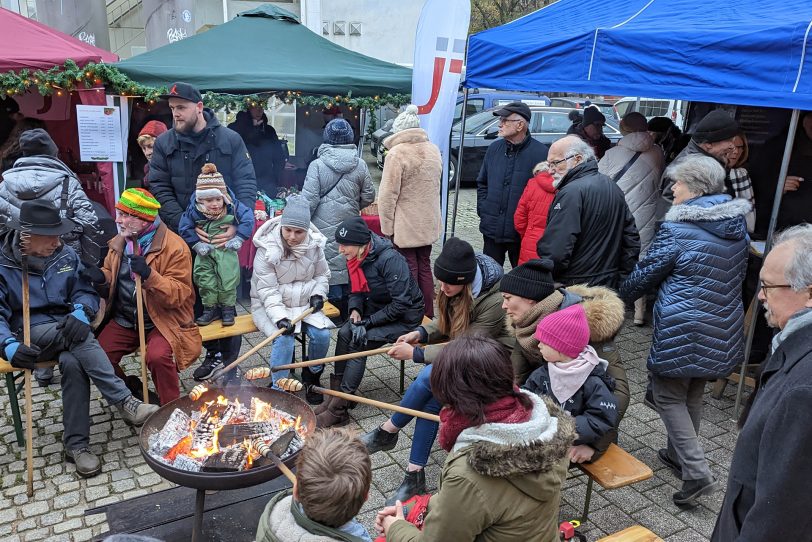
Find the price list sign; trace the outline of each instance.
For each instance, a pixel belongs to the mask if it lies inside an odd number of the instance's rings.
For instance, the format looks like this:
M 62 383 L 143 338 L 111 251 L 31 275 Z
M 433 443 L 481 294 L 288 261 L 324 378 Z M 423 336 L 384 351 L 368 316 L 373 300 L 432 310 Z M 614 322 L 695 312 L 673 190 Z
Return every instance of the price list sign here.
M 80 159 L 84 162 L 123 162 L 123 148 L 119 107 L 76 105 L 80 152 Z

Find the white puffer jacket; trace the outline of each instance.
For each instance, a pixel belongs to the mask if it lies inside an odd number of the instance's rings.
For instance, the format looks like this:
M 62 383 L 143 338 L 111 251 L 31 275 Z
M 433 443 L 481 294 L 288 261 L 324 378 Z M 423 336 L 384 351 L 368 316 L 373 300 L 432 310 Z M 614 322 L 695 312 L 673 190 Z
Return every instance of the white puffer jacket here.
M 628 134 L 621 139 L 616 146 L 608 150 L 598 164 L 599 171 L 612 179 L 629 162 L 636 152 L 643 153 L 616 183 L 624 193 L 627 204 L 634 217 L 641 241 L 641 256 L 646 252 L 656 233 L 656 212 L 657 202 L 660 198 L 660 180 L 664 167 L 663 153 L 659 146 L 655 145 L 652 136 L 647 132 L 637 132 Z
M 276 217 L 262 225 L 254 235 L 253 242 L 257 249 L 254 261 L 253 274 L 251 281 L 251 310 L 254 322 L 258 329 L 268 336 L 278 330 L 276 323 L 283 318 L 293 319 L 309 308 L 310 296 L 320 295 L 326 299 L 330 272 L 324 253 L 326 238 L 311 224 L 308 237 L 290 256 L 284 258 L 281 234 L 281 217 Z M 321 311 L 310 315 L 303 320 L 316 328 L 333 328 L 333 324 Z M 297 323 L 296 332 L 300 332 L 301 326 Z

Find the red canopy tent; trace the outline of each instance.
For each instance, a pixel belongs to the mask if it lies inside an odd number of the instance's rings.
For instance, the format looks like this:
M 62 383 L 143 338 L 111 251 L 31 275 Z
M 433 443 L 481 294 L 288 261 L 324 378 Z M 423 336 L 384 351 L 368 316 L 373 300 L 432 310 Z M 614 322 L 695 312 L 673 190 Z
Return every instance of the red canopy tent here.
M 47 130 L 59 148 L 59 157 L 78 174 L 88 195 L 112 211 L 115 203 L 112 163 L 84 163 L 79 161 L 78 133 L 75 115 L 75 105 L 107 105 L 106 96 L 102 87 L 42 96 L 34 88 L 22 95 L 13 96 L 25 116 L 41 119 L 46 123 Z M 72 60 L 81 67 L 91 62 L 114 62 L 118 60 L 118 56 L 6 9 L 0 7 L 0 72 L 27 70 L 47 70 L 56 66 L 61 66 L 68 60 Z

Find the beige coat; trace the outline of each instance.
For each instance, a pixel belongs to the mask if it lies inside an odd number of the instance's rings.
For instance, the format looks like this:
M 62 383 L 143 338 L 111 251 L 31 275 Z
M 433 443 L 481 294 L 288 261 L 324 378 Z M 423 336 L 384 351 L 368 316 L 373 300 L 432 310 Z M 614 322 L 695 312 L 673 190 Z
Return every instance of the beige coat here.
M 384 141 L 384 145 L 388 150 L 379 190 L 378 205 L 382 233 L 387 236 L 391 236 L 395 245 L 401 248 L 412 248 L 430 245 L 439 239 L 441 230 L 440 189 L 442 170 L 442 162 L 440 152 L 437 146 L 430 142 L 425 131 L 420 128 L 410 128 L 394 134 Z

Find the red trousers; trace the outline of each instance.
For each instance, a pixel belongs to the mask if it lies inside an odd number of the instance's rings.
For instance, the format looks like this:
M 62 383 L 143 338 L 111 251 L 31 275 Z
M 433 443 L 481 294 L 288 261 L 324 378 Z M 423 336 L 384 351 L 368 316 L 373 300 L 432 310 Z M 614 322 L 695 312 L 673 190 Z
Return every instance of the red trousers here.
M 423 247 L 407 248 L 395 247 L 406 259 L 412 276 L 415 280 L 424 297 L 425 310 L 424 314 L 430 318 L 434 318 L 434 285 L 430 258 L 432 248 L 431 244 Z
M 146 362 L 161 403 L 166 404 L 180 396 L 179 378 L 171 347 L 167 340 L 161 335 L 156 327 L 146 334 Z M 138 329 L 128 329 L 118 324 L 114 320 L 110 320 L 98 337 L 98 341 L 113 365 L 115 372 L 120 378 L 124 379 L 126 375 L 120 367 L 120 362 L 123 357 L 138 350 L 139 344 Z

